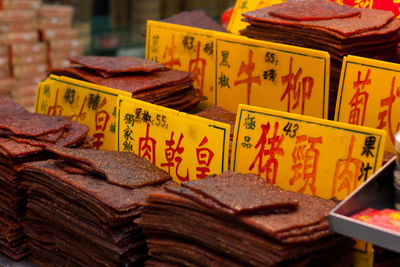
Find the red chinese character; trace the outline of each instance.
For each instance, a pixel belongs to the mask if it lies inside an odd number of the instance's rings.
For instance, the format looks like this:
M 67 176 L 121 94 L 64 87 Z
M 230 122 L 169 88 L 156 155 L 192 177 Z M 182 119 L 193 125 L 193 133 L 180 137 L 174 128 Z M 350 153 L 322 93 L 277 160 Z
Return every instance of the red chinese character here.
M 267 0 L 260 0 L 260 1 L 257 6 L 256 9 L 257 9 L 269 6 L 270 5 L 269 2 L 271 1 Z
M 140 137 L 139 140 L 139 156 L 148 160 L 154 164 L 155 166 L 155 157 L 156 145 L 157 143 L 155 139 L 150 137 L 149 135 L 149 131 L 150 125 L 151 124 L 147 123 L 146 133 L 146 137 Z
M 361 110 L 359 106 L 361 106 L 362 110 L 361 118 L 361 123 L 360 125 L 364 125 L 365 115 L 365 111 L 366 111 L 369 94 L 367 92 L 363 91 L 365 88 L 365 86 L 371 84 L 371 79 L 369 78 L 371 70 L 369 68 L 368 71 L 364 80 L 365 81 L 361 81 L 361 71 L 358 71 L 358 76 L 357 80 L 353 84 L 353 88 L 357 90 L 356 91 L 353 97 L 350 101 L 349 103 L 351 107 L 348 123 L 353 124 L 359 125 L 359 121 L 360 117 Z
M 189 180 L 189 176 L 188 169 L 186 171 L 186 175 L 184 176 L 179 175 L 179 167 L 182 161 L 182 158 L 177 155 L 181 155 L 184 151 L 184 147 L 180 147 L 181 142 L 183 138 L 184 137 L 182 133 L 181 134 L 178 142 L 175 149 L 174 150 L 173 146 L 175 142 L 173 138 L 174 136 L 174 132 L 171 132 L 171 138 L 165 142 L 168 148 L 165 149 L 165 155 L 167 162 L 168 163 L 163 163 L 162 162 L 161 167 L 168 167 L 168 171 L 170 174 L 171 167 L 175 167 L 175 163 L 176 163 L 176 167 L 175 172 L 178 179 L 182 181 L 187 181 Z
M 176 51 L 175 38 L 174 34 L 173 36 L 172 34 L 171 47 L 167 46 L 166 46 L 164 51 L 163 58 L 165 60 L 168 55 L 170 58 L 170 60 L 166 62 L 162 63 L 164 65 L 171 69 L 176 65 L 178 66 L 182 66 L 181 65 L 180 59 L 176 58 L 174 58 L 174 55 Z
M 242 60 L 241 64 L 237 77 L 240 77 L 243 73 L 247 74 L 248 78 L 246 79 L 233 81 L 235 86 L 242 84 L 247 84 L 247 104 L 250 104 L 250 100 L 251 88 L 252 83 L 256 83 L 261 86 L 261 80 L 259 76 L 251 76 L 253 71 L 255 70 L 255 64 L 256 63 L 252 62 L 253 52 L 252 50 L 249 50 L 249 62 L 250 63 L 246 64 Z
M 283 85 L 287 84 L 284 94 L 281 96 L 280 101 L 283 101 L 286 95 L 288 99 L 287 112 L 291 112 L 299 106 L 300 98 L 301 97 L 302 104 L 301 105 L 301 114 L 304 114 L 305 107 L 305 103 L 306 99 L 311 99 L 312 90 L 314 83 L 313 78 L 309 76 L 302 78 L 301 82 L 299 81 L 302 73 L 302 68 L 299 68 L 295 76 L 293 73 L 292 68 L 293 63 L 293 59 L 291 56 L 290 61 L 289 71 L 288 75 L 280 77 Z M 293 96 L 294 103 L 295 104 L 291 105 L 291 92 Z
M 284 139 L 284 135 L 277 136 L 278 125 L 279 126 L 278 122 L 275 122 L 275 128 L 274 133 L 272 138 L 267 139 L 267 135 L 270 129 L 270 124 L 268 121 L 267 125 L 263 124 L 261 125 L 262 131 L 261 137 L 255 147 L 255 149 L 260 149 L 256 157 L 253 162 L 250 166 L 249 171 L 253 170 L 258 160 L 258 175 L 261 176 L 261 174 L 265 172 L 266 178 L 269 182 L 276 183 L 276 177 L 278 165 L 278 162 L 274 155 L 284 155 L 284 150 L 280 147 Z M 269 156 L 265 164 L 263 166 L 263 160 L 264 156 Z M 270 149 L 266 149 L 265 146 L 267 143 L 270 145 Z
M 58 105 L 58 101 L 59 89 L 57 88 L 54 104 L 53 106 L 49 106 L 47 111 L 47 115 L 60 116 L 61 116 L 63 111 L 63 107 L 60 105 Z
M 99 130 L 104 132 L 106 130 L 108 122 L 110 118 L 110 116 L 106 111 L 102 110 L 103 111 L 96 112 L 95 117 L 95 127 L 97 132 Z
M 99 149 L 103 144 L 103 143 L 102 139 L 104 138 L 104 134 L 102 133 L 95 133 L 93 136 L 95 140 L 93 141 L 92 145 L 95 149 L 99 150 Z
M 321 136 L 317 138 L 312 137 L 308 137 L 308 144 L 311 144 L 309 148 L 306 150 L 307 142 L 307 135 L 302 135 L 296 137 L 296 146 L 293 151 L 292 156 L 294 163 L 292 170 L 294 171 L 294 175 L 289 182 L 291 186 L 298 180 L 302 178 L 304 182 L 303 186 L 297 192 L 304 193 L 308 185 L 311 191 L 312 195 L 316 194 L 315 182 L 318 163 L 319 156 L 320 152 L 315 147 L 317 143 L 322 144 L 322 138 Z
M 197 82 L 197 86 L 198 84 L 200 90 L 199 95 L 202 96 L 203 94 L 204 80 L 206 64 L 207 63 L 205 59 L 201 58 L 200 57 L 201 44 L 199 40 L 198 42 L 196 54 L 196 58 L 189 61 L 189 72 L 198 73 L 198 75 L 193 82 Z
M 392 82 L 391 89 L 389 97 L 382 99 L 381 100 L 380 105 L 383 109 L 383 107 L 387 107 L 387 110 L 385 110 L 381 111 L 378 115 L 379 121 L 378 129 L 383 129 L 387 126 L 389 134 L 392 144 L 394 144 L 394 133 L 398 131 L 399 131 L 399 124 L 398 122 L 395 131 L 393 131 L 392 120 L 392 108 L 394 101 L 395 103 L 396 97 L 400 99 L 400 87 L 397 87 L 396 92 L 396 96 L 395 98 L 394 91 L 396 78 L 394 77 L 393 76 Z
M 339 159 L 336 164 L 336 168 L 335 168 L 333 185 L 332 190 L 332 197 L 336 196 L 336 193 L 340 193 L 340 192 L 345 190 L 346 196 L 352 192 L 357 186 L 358 178 L 360 175 L 360 170 L 362 165 L 362 161 L 358 159 L 352 157 L 354 147 L 355 137 L 352 135 L 348 152 L 347 158 L 343 159 Z
M 214 156 L 214 153 L 208 148 L 202 148 L 208 141 L 207 137 L 204 137 L 199 146 L 200 147 L 196 149 L 197 160 L 199 165 L 205 167 L 196 167 L 196 171 L 200 172 L 196 174 L 197 179 L 202 179 L 208 175 L 210 171 L 209 167 Z

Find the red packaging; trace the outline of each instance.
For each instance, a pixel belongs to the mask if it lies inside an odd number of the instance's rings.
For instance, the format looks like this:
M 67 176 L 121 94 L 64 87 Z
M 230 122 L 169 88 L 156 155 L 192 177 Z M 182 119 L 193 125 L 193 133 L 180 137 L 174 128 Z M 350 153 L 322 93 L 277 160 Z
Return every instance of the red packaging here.
M 400 211 L 389 209 L 380 210 L 376 210 L 369 208 L 368 208 L 350 217 L 370 224 L 377 226 L 390 230 L 398 232 L 400 232 Z
M 46 4 L 42 5 L 38 12 L 38 15 L 41 17 L 59 17 L 72 18 L 74 14 L 74 9 L 72 6 L 62 5 L 51 5 Z
M 37 10 L 40 8 L 42 1 L 40 0 L 17 0 L 19 1 L 11 0 L 0 0 L 0 10 Z
M 66 29 L 50 29 L 40 30 L 41 36 L 41 40 L 45 41 L 54 40 L 73 39 L 77 38 L 78 37 L 78 33 L 77 30 L 68 28 L 64 28 Z
M 38 42 L 34 44 L 19 43 L 21 44 L 11 44 L 11 52 L 12 56 L 17 55 L 24 55 L 28 54 L 28 55 L 37 53 L 46 54 L 47 50 L 46 48 L 46 44 L 43 42 Z
M 41 17 L 39 20 L 39 28 L 42 29 L 52 29 L 67 28 L 71 28 L 72 24 L 72 18 L 54 17 Z
M 0 12 L 0 22 L 24 22 L 28 23 L 32 21 L 36 20 L 36 11 L 30 10 L 3 10 L 1 11 Z
M 35 74 L 41 74 L 46 72 L 47 68 L 47 64 L 31 64 L 33 65 L 29 65 L 17 66 L 12 68 L 13 73 L 13 77 L 19 78 L 26 77 L 30 77 Z
M 26 43 L 29 43 L 38 42 L 39 38 L 38 32 L 36 31 L 32 31 L 30 32 L 21 32 L 11 33 L 1 34 L 0 37 L 0 42 L 4 44 Z
M 331 0 L 331 1 L 355 7 L 363 8 L 376 9 L 390 11 L 392 11 L 398 20 L 400 17 L 400 3 L 399 1 L 391 0 L 377 0 L 373 1 L 357 0 Z

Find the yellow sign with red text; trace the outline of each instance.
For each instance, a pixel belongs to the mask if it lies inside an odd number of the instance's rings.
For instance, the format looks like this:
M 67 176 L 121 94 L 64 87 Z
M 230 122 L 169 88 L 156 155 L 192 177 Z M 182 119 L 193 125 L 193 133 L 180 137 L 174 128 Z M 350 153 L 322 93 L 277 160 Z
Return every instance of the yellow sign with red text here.
M 232 152 L 231 166 L 234 171 L 245 173 L 254 173 L 287 190 L 313 195 L 328 199 L 333 197 L 342 200 L 380 168 L 383 156 L 386 131 L 352 125 L 266 109 L 244 105 L 240 105 L 236 122 Z
M 66 77 L 60 76 L 52 75 L 39 85 L 37 90 L 36 99 L 35 112 L 41 114 L 67 116 L 71 116 L 72 120 L 76 120 L 90 127 L 89 135 L 93 136 L 94 140 L 91 143 L 94 149 L 116 150 L 116 121 L 118 98 L 119 94 L 131 95 L 129 93 Z
M 400 100 L 400 65 L 382 61 L 352 56 L 348 56 L 344 58 L 338 92 L 336 107 L 335 120 L 352 124 L 365 126 L 373 128 L 382 129 L 387 132 L 387 137 L 385 150 L 395 153 L 394 144 L 394 136 L 396 132 L 400 130 Z
M 255 10 L 272 5 L 277 4 L 279 4 L 286 1 L 284 0 L 237 0 L 234 7 L 230 21 L 228 27 L 228 31 L 235 34 L 238 34 L 240 30 L 245 28 L 249 24 L 247 23 L 242 21 L 243 17 L 242 14 L 246 12 Z
M 158 62 L 172 69 L 197 73 L 199 74 L 195 79 L 193 84 L 195 88 L 199 89 L 199 94 L 207 98 L 206 102 L 211 105 L 215 105 L 214 81 L 215 77 L 214 64 L 214 40 L 213 36 L 215 32 L 207 30 L 196 28 L 149 20 L 147 24 L 146 49 L 146 59 Z
M 327 118 L 328 112 L 330 55 L 326 52 L 281 44 L 249 39 L 245 37 L 222 33 L 218 33 L 215 40 L 216 50 L 216 79 L 215 83 L 216 93 L 216 105 L 235 113 L 239 104 L 246 104 L 321 118 Z
M 212 174 L 220 174 L 227 170 L 228 164 L 230 125 L 206 119 L 134 99 L 126 97 L 120 97 L 119 106 L 118 145 L 119 151 L 126 151 L 135 153 L 148 160 L 157 166 L 169 172 L 173 178 L 175 182 L 180 183 L 184 181 L 200 179 Z

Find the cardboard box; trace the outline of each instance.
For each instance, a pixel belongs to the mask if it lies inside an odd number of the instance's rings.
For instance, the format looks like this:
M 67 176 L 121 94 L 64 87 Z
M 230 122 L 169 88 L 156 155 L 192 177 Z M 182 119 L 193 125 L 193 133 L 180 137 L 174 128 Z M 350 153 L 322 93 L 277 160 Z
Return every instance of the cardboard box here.
M 29 55 L 38 53 L 42 54 L 46 54 L 47 52 L 46 43 L 42 42 L 36 42 L 38 43 L 30 44 L 23 43 L 17 44 L 11 44 L 11 54 L 12 56 L 17 55 L 24 55 L 28 54 Z
M 39 35 L 37 31 L 30 31 L 28 32 L 14 32 L 3 34 L 0 35 L 0 43 L 5 44 L 25 43 L 34 43 L 39 41 Z
M 15 80 L 12 78 L 8 78 L 4 79 L 0 79 L 0 95 L 6 95 L 10 94 L 13 89 L 14 89 L 15 85 Z
M 38 16 L 41 17 L 57 17 L 70 18 L 72 19 L 74 14 L 74 10 L 73 6 L 63 5 L 55 5 L 45 4 L 41 6 L 41 7 L 38 11 Z
M 39 28 L 42 29 L 52 29 L 67 28 L 71 28 L 72 24 L 72 18 L 54 17 L 43 17 L 39 18 Z
M 25 22 L 30 23 L 28 22 L 32 21 L 36 20 L 37 12 L 33 10 L 4 10 L 0 11 L 0 22 Z
M 0 0 L 0 10 L 38 10 L 43 2 L 40 0 Z
M 35 74 L 42 74 L 46 72 L 47 68 L 47 64 L 30 64 L 32 65 L 14 66 L 12 68 L 12 73 L 13 77 L 19 78 L 24 77 L 30 77 Z
M 66 28 L 62 29 L 41 29 L 40 32 L 41 40 L 44 41 L 56 40 L 69 39 L 74 39 L 78 37 L 78 33 L 77 30 L 69 28 Z
M 69 50 L 63 50 L 53 51 L 55 50 L 50 51 L 49 56 L 49 61 L 64 59 L 66 59 L 82 55 L 83 53 L 83 49 L 73 49 Z
M 52 40 L 48 42 L 48 45 L 49 51 L 71 50 L 72 49 L 83 49 L 83 43 L 81 40 L 77 39 L 72 39 L 70 40 Z
M 31 53 L 33 54 L 14 55 L 11 58 L 12 65 L 15 67 L 16 66 L 26 65 L 31 64 L 46 64 L 47 60 L 47 54 L 45 53 Z
M 21 32 L 25 32 L 34 31 L 38 29 L 38 24 L 37 26 L 36 20 L 33 21 L 28 23 L 24 22 L 0 23 L 0 33 L 4 33 Z

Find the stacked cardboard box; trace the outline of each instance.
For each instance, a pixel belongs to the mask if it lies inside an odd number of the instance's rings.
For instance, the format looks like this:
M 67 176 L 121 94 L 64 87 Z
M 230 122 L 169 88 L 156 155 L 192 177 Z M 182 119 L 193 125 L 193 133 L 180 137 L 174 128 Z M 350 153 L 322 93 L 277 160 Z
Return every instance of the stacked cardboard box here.
M 11 94 L 16 102 L 31 110 L 33 109 L 34 99 L 37 83 L 33 84 L 33 79 L 44 76 L 46 69 L 46 52 L 35 51 L 42 45 L 39 41 L 37 12 L 41 4 L 41 0 L 5 0 L 1 1 L 0 22 L 0 41 L 2 48 L 0 48 L 0 91 L 4 94 Z
M 39 27 L 41 35 L 41 40 L 46 42 L 48 55 L 48 69 L 68 67 L 69 63 L 68 58 L 78 56 L 83 53 L 83 43 L 78 38 L 78 31 L 72 28 L 72 21 L 74 13 L 74 10 L 72 6 L 58 5 L 48 5 L 44 4 L 39 10 Z

